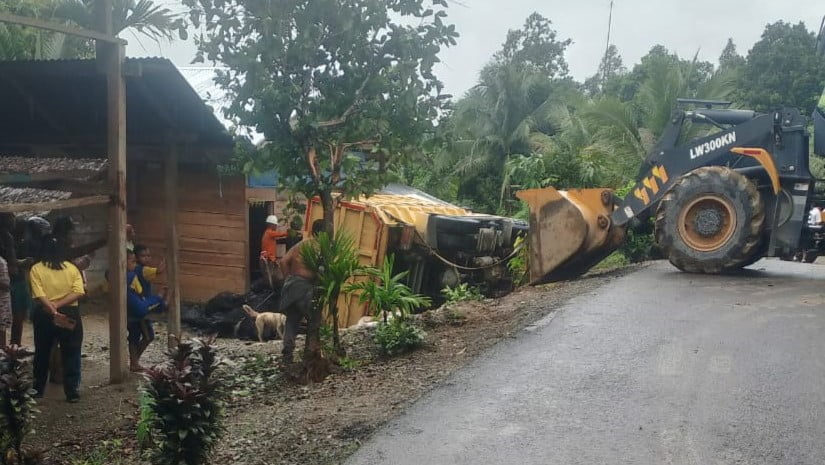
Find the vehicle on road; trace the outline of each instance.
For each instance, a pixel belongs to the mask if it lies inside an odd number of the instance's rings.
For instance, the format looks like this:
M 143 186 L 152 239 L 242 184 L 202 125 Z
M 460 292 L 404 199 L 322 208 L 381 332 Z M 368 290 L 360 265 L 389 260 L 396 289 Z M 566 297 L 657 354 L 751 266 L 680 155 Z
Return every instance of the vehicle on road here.
M 530 205 L 530 276 L 533 283 L 568 279 L 582 274 L 623 244 L 627 229 L 651 219 L 655 222 L 655 240 L 666 258 L 682 271 L 701 273 L 719 273 L 747 266 L 764 257 L 792 258 L 797 255 L 809 263 L 825 252 L 821 226 L 809 225 L 806 217 L 813 204 L 823 204 L 816 194 L 817 181 L 809 169 L 809 124 L 812 118 L 814 137 L 813 152 L 825 157 L 825 101 L 824 97 L 810 119 L 791 106 L 765 113 L 730 108 L 730 102 L 688 99 L 679 99 L 661 138 L 644 160 L 634 187 L 624 199 L 618 198 L 612 190 L 603 188 L 560 190 L 551 187 L 521 191 L 517 195 Z M 825 53 L 825 34 L 820 32 L 819 51 Z

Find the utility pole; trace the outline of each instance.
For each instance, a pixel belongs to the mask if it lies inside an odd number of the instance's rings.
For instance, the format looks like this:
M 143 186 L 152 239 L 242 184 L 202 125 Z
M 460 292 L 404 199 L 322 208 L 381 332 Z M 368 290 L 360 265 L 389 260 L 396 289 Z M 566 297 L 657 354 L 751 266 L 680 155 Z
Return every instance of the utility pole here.
M 606 83 L 607 77 L 609 73 L 608 53 L 610 46 L 610 39 L 612 23 L 612 15 L 614 4 L 614 0 L 610 0 L 609 17 L 608 23 L 607 34 L 606 47 L 602 62 L 603 73 L 602 82 L 602 88 Z

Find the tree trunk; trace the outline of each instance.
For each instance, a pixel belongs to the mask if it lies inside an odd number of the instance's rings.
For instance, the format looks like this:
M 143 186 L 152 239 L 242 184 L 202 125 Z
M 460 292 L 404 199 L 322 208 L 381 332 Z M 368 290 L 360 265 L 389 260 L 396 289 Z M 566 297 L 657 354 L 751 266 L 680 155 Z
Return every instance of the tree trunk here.
M 319 193 L 323 212 L 323 218 L 325 230 L 331 239 L 334 237 L 334 199 L 331 191 L 324 190 Z
M 342 346 L 339 333 L 338 312 L 338 307 L 337 303 L 340 290 L 336 290 L 332 293 L 329 305 L 329 309 L 333 322 L 333 346 L 336 354 L 339 358 L 346 356 L 346 352 Z
M 330 372 L 331 368 L 329 361 L 325 358 L 322 349 L 320 339 L 320 325 L 316 327 L 307 327 L 306 344 L 303 365 L 302 381 L 307 383 L 323 381 Z M 334 205 L 332 192 L 328 190 L 321 190 L 319 194 L 323 211 L 323 220 L 326 232 L 332 237 L 334 233 Z M 313 307 L 312 311 L 318 313 L 315 315 L 316 321 L 320 322 L 322 318 L 322 306 L 318 305 Z

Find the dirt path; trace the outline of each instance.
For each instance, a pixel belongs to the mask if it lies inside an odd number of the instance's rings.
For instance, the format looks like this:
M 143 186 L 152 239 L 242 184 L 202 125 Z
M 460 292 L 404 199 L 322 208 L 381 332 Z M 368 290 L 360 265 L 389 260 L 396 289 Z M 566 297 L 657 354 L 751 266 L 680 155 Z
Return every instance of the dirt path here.
M 219 351 L 229 361 L 227 377 L 232 381 L 230 401 L 227 408 L 227 431 L 212 462 L 242 465 L 339 463 L 351 453 L 378 427 L 487 348 L 553 311 L 570 298 L 590 291 L 625 271 L 615 271 L 584 278 L 577 281 L 522 289 L 502 299 L 465 303 L 425 313 L 418 318 L 427 333 L 427 347 L 408 355 L 387 360 L 376 355 L 369 330 L 361 329 L 345 333 L 343 337 L 353 368 L 329 377 L 325 382 L 309 386 L 298 386 L 288 383 L 275 367 L 280 347 L 279 341 L 261 344 L 232 340 L 218 340 Z M 30 445 L 45 450 L 48 463 L 67 463 L 96 449 L 104 439 L 122 438 L 124 451 L 108 457 L 108 463 L 139 463 L 134 457 L 134 425 L 136 417 L 138 377 L 134 375 L 129 383 L 115 386 L 107 385 L 108 369 L 107 321 L 104 314 L 99 311 L 84 318 L 86 338 L 84 346 L 82 401 L 78 404 L 66 404 L 59 386 L 52 385 L 40 406 L 42 413 Z M 163 344 L 155 343 L 146 354 L 147 363 L 163 360 Z M 159 324 L 158 341 L 165 341 L 166 333 Z

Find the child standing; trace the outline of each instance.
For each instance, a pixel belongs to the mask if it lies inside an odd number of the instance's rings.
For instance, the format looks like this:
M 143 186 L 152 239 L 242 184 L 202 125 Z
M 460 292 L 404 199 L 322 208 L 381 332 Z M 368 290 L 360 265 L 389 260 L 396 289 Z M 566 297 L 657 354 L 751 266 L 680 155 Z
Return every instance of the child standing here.
M 167 307 L 166 298 L 166 288 L 161 295 L 153 295 L 149 293 L 150 288 L 148 282 L 144 276 L 145 267 L 138 265 L 135 253 L 127 250 L 127 320 L 128 343 L 130 358 L 130 370 L 134 372 L 142 371 L 143 369 L 139 362 L 141 356 L 155 338 L 153 323 L 149 317 L 151 313 L 156 313 L 165 311 Z

